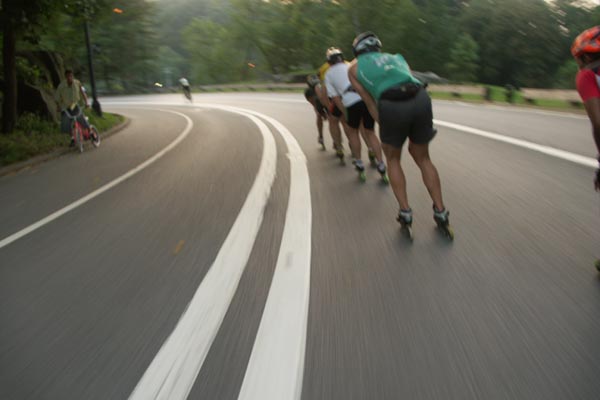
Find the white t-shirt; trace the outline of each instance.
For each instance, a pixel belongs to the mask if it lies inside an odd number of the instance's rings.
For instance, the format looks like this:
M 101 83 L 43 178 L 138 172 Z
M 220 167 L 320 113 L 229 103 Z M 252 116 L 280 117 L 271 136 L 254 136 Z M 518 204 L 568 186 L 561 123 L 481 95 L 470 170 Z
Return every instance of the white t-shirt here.
M 185 78 L 181 78 L 179 81 L 182 86 L 189 86 L 189 83 L 187 79 Z
M 348 77 L 348 64 L 342 62 L 333 65 L 328 69 L 325 75 L 325 83 L 327 91 L 329 97 L 341 96 L 343 105 L 349 107 L 362 100 L 358 94 L 352 90 L 347 90 L 352 88 L 351 83 Z

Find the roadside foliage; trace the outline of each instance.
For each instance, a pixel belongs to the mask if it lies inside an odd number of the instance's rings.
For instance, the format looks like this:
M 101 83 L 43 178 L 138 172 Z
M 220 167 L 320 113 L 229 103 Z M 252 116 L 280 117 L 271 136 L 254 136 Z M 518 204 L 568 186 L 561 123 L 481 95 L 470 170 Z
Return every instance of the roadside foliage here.
M 0 10 L 3 44 L 2 77 L 3 126 L 5 133 L 13 128 L 18 114 L 32 112 L 58 118 L 51 105 L 54 91 L 67 67 L 73 69 L 77 77 L 88 86 L 87 54 L 82 23 L 87 20 L 90 30 L 97 87 L 101 93 L 130 93 L 175 88 L 179 78 L 185 76 L 194 85 L 272 80 L 289 81 L 298 80 L 324 62 L 324 50 L 332 45 L 342 48 L 347 58 L 352 58 L 351 43 L 356 33 L 372 29 L 381 39 L 387 52 L 401 52 L 414 70 L 434 73 L 453 82 L 474 82 L 500 86 L 558 88 L 572 88 L 574 66 L 569 53 L 570 43 L 579 32 L 600 20 L 600 8 L 575 0 L 502 0 L 336 0 L 152 0 L 5 0 Z

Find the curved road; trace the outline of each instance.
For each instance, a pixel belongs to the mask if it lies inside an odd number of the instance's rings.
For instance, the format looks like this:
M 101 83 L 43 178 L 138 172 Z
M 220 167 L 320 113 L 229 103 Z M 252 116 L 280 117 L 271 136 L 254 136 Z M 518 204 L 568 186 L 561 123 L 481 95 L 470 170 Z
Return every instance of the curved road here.
M 407 158 L 404 162 L 415 219 L 415 241 L 411 244 L 401 235 L 395 219 L 396 203 L 390 188 L 381 185 L 373 168 L 362 185 L 350 166 L 340 167 L 332 152 L 317 149 L 313 110 L 298 94 L 195 94 L 195 104 L 185 103 L 179 95 L 137 96 L 103 99 L 104 109 L 124 114 L 133 121 L 126 129 L 81 155 L 72 154 L 0 179 L 0 399 L 536 399 L 600 399 L 600 282 L 591 264 L 600 254 L 600 201 L 592 186 L 594 148 L 588 123 L 584 116 L 437 101 L 433 107 L 439 130 L 431 154 L 438 167 L 457 240 L 449 244 L 433 227 L 430 201 L 415 166 Z M 517 142 L 500 141 L 476 134 L 483 132 L 550 147 L 550 155 Z

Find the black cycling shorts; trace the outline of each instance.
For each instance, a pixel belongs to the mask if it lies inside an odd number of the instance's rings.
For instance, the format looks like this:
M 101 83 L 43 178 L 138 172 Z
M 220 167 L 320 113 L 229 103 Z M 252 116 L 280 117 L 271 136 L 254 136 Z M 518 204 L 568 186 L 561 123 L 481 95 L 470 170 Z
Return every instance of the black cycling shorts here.
M 378 108 L 379 112 L 380 137 L 382 142 L 401 149 L 407 137 L 414 143 L 419 144 L 425 144 L 430 142 L 435 135 L 435 131 L 433 127 L 433 117 L 431 100 L 426 90 L 420 89 L 418 93 L 411 99 L 395 101 L 391 100 L 380 100 Z
M 307 88 L 304 93 L 305 98 L 308 100 L 316 96 L 315 90 L 311 88 Z
M 369 130 L 373 130 L 374 126 L 374 120 L 369 112 L 367 106 L 362 100 L 358 102 L 347 108 L 347 122 L 350 127 L 354 129 L 358 129 L 362 120 L 365 129 Z

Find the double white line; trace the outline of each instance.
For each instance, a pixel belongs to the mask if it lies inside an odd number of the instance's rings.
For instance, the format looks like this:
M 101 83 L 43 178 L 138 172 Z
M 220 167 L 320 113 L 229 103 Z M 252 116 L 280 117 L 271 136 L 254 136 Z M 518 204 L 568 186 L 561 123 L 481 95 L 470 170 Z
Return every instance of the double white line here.
M 242 208 L 215 260 L 174 330 L 163 345 L 131 395 L 131 400 L 166 399 L 186 399 L 190 392 L 232 300 L 249 257 L 262 222 L 264 211 L 276 173 L 276 145 L 270 130 L 257 116 L 273 125 L 286 143 L 291 166 L 290 192 L 284 230 L 276 267 L 268 297 L 240 394 L 239 399 L 300 399 L 303 377 L 309 295 L 311 246 L 311 225 L 312 215 L 309 179 L 305 156 L 291 133 L 277 121 L 259 113 L 232 107 L 209 106 L 247 116 L 258 126 L 264 142 L 262 159 L 256 179 Z
M 261 163 L 253 185 L 239 214 L 212 265 L 176 326 L 155 357 L 132 393 L 130 399 L 154 399 L 185 400 L 189 394 L 232 300 L 250 255 L 263 219 L 264 212 L 276 174 L 277 151 L 273 134 L 261 119 L 269 122 L 280 134 L 287 146 L 290 163 L 290 190 L 284 230 L 272 283 L 240 393 L 239 399 L 276 400 L 285 399 L 296 400 L 300 398 L 302 385 L 309 298 L 312 214 L 309 179 L 305 156 L 292 134 L 279 122 L 269 117 L 255 112 L 227 106 L 206 106 L 240 114 L 252 120 L 259 128 L 264 142 Z M 93 192 L 14 234 L 0 241 L 0 249 L 73 210 L 135 175 L 155 162 L 183 141 L 193 128 L 193 122 L 185 114 L 169 111 L 186 119 L 187 125 L 183 132 L 168 146 L 138 166 Z

